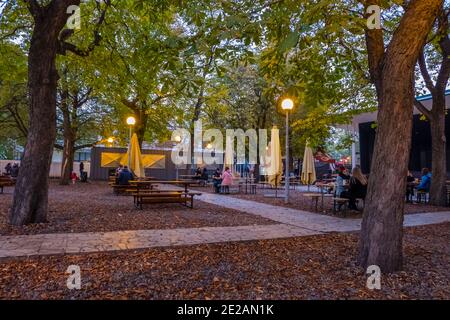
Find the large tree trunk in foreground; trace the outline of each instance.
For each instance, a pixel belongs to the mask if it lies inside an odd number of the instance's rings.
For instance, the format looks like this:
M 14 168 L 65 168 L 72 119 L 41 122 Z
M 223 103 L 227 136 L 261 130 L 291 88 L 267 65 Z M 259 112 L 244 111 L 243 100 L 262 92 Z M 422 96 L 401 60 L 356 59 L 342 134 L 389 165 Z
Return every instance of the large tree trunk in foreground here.
M 430 31 L 442 1 L 438 0 L 412 0 L 409 5 L 385 53 L 382 49 L 384 45 L 382 31 L 367 32 L 369 55 L 376 54 L 370 61 L 372 78 L 377 84 L 377 90 L 379 107 L 377 132 L 368 189 L 363 217 L 359 249 L 359 262 L 364 267 L 371 265 L 378 265 L 382 272 L 391 272 L 402 269 L 402 248 L 403 222 L 407 169 L 410 151 L 414 97 L 414 67 L 427 36 Z M 367 4 L 380 4 L 376 1 L 368 1 Z
M 35 23 L 29 51 L 28 80 L 30 99 L 30 126 L 24 155 L 14 193 L 14 198 L 10 218 L 10 224 L 17 225 L 46 222 L 48 205 L 48 178 L 56 132 L 56 98 L 58 75 L 55 63 L 58 46 L 58 37 L 68 18 L 66 11 L 69 4 L 79 4 L 80 0 L 54 0 L 45 7 L 40 7 L 37 1 L 27 1 L 29 9 L 33 15 Z
M 430 121 L 432 142 L 432 179 L 430 193 L 430 203 L 437 206 L 446 206 L 447 202 L 446 183 L 447 174 L 446 161 L 446 146 L 445 123 L 445 93 L 437 97 L 433 97 L 433 109 L 432 120 Z

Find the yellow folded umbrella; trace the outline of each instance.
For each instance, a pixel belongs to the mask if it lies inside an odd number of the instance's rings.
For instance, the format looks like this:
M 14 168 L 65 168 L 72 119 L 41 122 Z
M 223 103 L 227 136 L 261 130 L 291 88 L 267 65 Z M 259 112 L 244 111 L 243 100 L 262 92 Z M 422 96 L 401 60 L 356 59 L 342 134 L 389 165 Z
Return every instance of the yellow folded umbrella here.
M 301 180 L 303 184 L 305 184 L 309 185 L 316 181 L 316 177 L 315 164 L 313 153 L 311 148 L 309 145 L 309 141 L 306 146 L 304 156 L 302 169 Z
M 129 167 L 138 178 L 142 178 L 145 177 L 145 172 L 140 148 L 138 139 L 136 134 L 133 134 L 129 148 L 127 154 L 124 155 L 122 160 L 122 164 L 124 165 L 128 165 Z M 130 157 L 129 159 L 129 155 L 131 155 Z
M 270 164 L 267 169 L 268 178 L 268 182 L 274 187 L 279 186 L 281 182 L 282 170 L 282 162 L 280 142 L 279 135 L 279 130 L 275 125 L 271 131 L 271 139 L 270 146 L 268 151 L 269 155 L 269 159 L 265 162 Z

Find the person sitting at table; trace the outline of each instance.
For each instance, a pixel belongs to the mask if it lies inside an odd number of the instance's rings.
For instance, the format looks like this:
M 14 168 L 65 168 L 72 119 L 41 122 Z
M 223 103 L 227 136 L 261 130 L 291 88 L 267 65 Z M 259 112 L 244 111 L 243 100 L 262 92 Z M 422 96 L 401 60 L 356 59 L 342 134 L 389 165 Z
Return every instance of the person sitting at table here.
M 222 180 L 221 170 L 218 168 L 217 168 L 214 173 L 212 177 L 213 181 L 213 185 L 214 187 L 215 193 L 220 193 L 220 189 Z
M 422 170 L 422 174 L 421 181 L 417 188 L 418 191 L 428 192 L 430 191 L 431 181 L 432 176 L 428 168 L 423 168 Z
M 232 185 L 233 181 L 233 176 L 231 172 L 229 167 L 225 167 L 225 169 L 223 173 L 222 174 L 222 180 L 221 185 L 223 188 L 224 193 L 229 194 L 229 187 Z
M 118 179 L 118 184 L 121 185 L 129 185 L 130 183 L 129 181 L 134 179 L 133 174 L 129 171 L 128 166 L 124 166 L 124 168 L 120 171 Z
M 344 185 L 344 181 L 350 179 L 350 175 L 348 174 L 348 170 L 343 166 L 342 166 L 338 168 L 338 174 L 336 178 L 336 187 L 335 196 L 337 197 L 341 197 L 341 195 L 345 190 Z
M 198 180 L 201 179 L 202 175 L 202 170 L 199 166 L 196 170 L 195 174 L 193 178 L 194 179 Z
M 367 187 L 368 183 L 367 178 L 363 174 L 360 167 L 355 167 L 352 171 L 352 175 L 350 181 L 349 191 L 345 191 L 341 193 L 341 198 L 349 198 L 349 210 L 357 210 L 356 199 L 365 199 L 367 191 Z
M 123 165 L 121 164 L 120 163 L 118 168 L 116 168 L 115 173 L 115 183 L 118 184 L 120 172 L 123 170 Z
M 206 167 L 204 167 L 201 174 L 201 179 L 207 181 L 208 181 L 208 172 Z
M 413 186 L 412 184 L 414 183 L 415 179 L 411 172 L 411 171 L 408 170 L 407 178 L 407 182 L 406 195 L 407 202 L 413 202 L 409 199 L 411 199 L 413 195 Z

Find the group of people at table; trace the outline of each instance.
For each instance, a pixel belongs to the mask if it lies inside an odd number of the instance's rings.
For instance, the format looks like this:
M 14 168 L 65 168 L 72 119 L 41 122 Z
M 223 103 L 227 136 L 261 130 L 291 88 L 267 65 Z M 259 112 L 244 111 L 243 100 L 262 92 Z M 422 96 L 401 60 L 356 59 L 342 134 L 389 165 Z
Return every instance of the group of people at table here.
M 368 179 L 362 172 L 360 167 L 355 167 L 350 175 L 348 170 L 343 166 L 338 168 L 336 180 L 336 197 L 349 199 L 349 209 L 353 210 L 357 210 L 357 206 L 356 203 L 357 199 L 365 199 L 367 191 Z M 427 193 L 429 192 L 431 183 L 431 174 L 428 168 L 424 168 L 422 171 L 422 176 L 420 180 L 414 178 L 411 172 L 408 172 L 407 181 L 408 185 L 406 193 L 407 202 L 411 199 L 415 188 L 419 191 Z
M 212 177 L 214 189 L 216 193 L 220 193 L 222 188 L 224 193 L 229 193 L 229 188 L 233 183 L 233 176 L 229 167 L 225 167 L 223 173 L 220 168 L 217 168 L 213 174 Z M 121 185 L 129 185 L 131 181 L 135 179 L 134 173 L 126 166 L 120 165 L 116 170 L 115 174 L 116 178 L 116 184 Z M 208 180 L 208 173 L 206 168 L 197 168 L 195 175 L 191 178 L 194 180 Z
M 335 184 L 335 195 L 336 197 L 349 199 L 349 209 L 353 210 L 357 210 L 357 199 L 365 199 L 367 191 L 368 179 L 362 172 L 361 168 L 357 166 L 351 172 L 343 166 L 337 168 L 337 174 Z M 225 167 L 223 171 L 219 168 L 215 170 L 212 176 L 214 191 L 217 193 L 229 193 L 229 188 L 233 183 L 233 175 L 229 167 Z M 422 177 L 419 183 L 409 171 L 407 177 L 408 187 L 406 193 L 407 200 L 411 199 L 414 187 L 419 191 L 428 193 L 431 185 L 431 174 L 428 168 L 422 169 Z M 116 183 L 120 185 L 127 185 L 136 178 L 127 166 L 120 166 L 116 171 Z M 208 174 L 206 168 L 198 168 L 193 179 L 208 179 Z

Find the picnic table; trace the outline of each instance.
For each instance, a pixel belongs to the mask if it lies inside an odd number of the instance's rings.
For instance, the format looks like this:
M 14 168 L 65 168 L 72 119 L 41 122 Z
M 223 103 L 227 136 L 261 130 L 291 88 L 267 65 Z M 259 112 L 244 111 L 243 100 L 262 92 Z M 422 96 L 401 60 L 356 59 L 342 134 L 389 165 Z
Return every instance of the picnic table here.
M 200 181 L 196 180 L 166 180 L 168 181 L 162 180 L 151 180 L 149 181 L 130 181 L 130 184 L 134 184 L 139 186 L 138 188 L 142 187 L 143 186 L 149 186 L 161 184 L 176 185 L 183 186 L 185 190 L 186 194 L 188 191 L 188 187 L 194 185 L 198 185 Z
M 193 209 L 194 205 L 194 196 L 201 195 L 201 193 L 195 192 L 184 192 L 181 190 L 152 190 L 141 193 L 133 193 L 135 207 L 142 210 L 143 208 L 143 204 L 168 203 L 180 203 L 192 209 Z M 187 204 L 190 203 L 190 205 Z
M 327 188 L 333 188 L 335 187 L 334 183 L 330 183 L 318 182 L 317 184 L 316 182 L 316 187 L 318 187 L 320 191 L 321 199 L 321 205 L 323 211 L 324 205 L 324 200 L 325 194 L 324 190 Z

